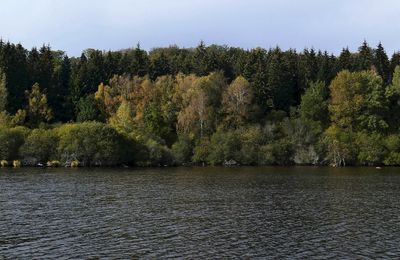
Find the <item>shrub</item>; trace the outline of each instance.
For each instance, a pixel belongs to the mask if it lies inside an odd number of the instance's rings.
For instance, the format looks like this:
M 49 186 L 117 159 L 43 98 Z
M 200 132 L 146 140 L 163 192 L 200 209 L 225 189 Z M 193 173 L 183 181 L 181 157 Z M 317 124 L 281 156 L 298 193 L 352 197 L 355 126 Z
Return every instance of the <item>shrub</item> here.
M 259 164 L 264 165 L 289 165 L 293 164 L 294 146 L 289 140 L 285 139 L 280 139 L 269 144 L 265 145 L 260 148 L 258 159 L 259 159 Z
M 80 166 L 80 162 L 76 160 L 72 160 L 74 161 L 71 161 L 70 166 L 71 167 L 75 168 Z
M 385 165 L 400 165 L 400 136 L 394 134 L 387 137 L 386 137 L 384 141 L 384 145 L 387 151 L 387 153 L 383 161 Z
M 178 141 L 172 145 L 171 151 L 176 162 L 176 163 L 180 164 L 184 163 L 189 162 L 193 154 L 193 145 L 190 139 L 186 136 L 179 136 Z
M 17 160 L 14 160 L 13 162 L 13 166 L 14 168 L 18 168 L 21 167 L 21 161 Z
M 74 124 L 67 124 L 62 126 L 57 130 L 60 139 L 58 147 L 58 152 L 63 162 L 70 162 L 73 160 L 78 160 L 84 165 L 95 166 L 106 165 L 104 166 L 116 165 L 122 163 L 129 163 L 132 156 L 134 145 L 133 141 L 129 140 L 117 132 L 114 128 L 99 122 L 84 122 L 86 123 Z
M 192 157 L 192 161 L 195 163 L 202 163 L 204 164 L 207 160 L 208 157 L 210 153 L 210 142 L 208 138 L 204 138 L 195 146 L 194 151 L 194 153 Z
M 258 156 L 261 145 L 264 143 L 264 137 L 260 127 L 256 126 L 251 126 L 238 130 L 238 136 L 240 140 L 241 144 L 240 155 L 240 160 L 241 164 L 248 165 L 255 165 L 259 163 Z
M 372 134 L 364 132 L 359 132 L 356 136 L 356 141 L 358 154 L 357 158 L 360 164 L 366 165 L 370 166 L 380 164 L 385 156 L 386 152 L 383 143 L 382 136 L 374 133 Z
M 55 130 L 35 129 L 30 133 L 26 139 L 24 144 L 21 148 L 21 155 L 25 158 L 33 158 L 35 162 L 45 162 L 49 160 L 57 158 L 57 148 L 59 139 Z
M 1 160 L 0 162 L 0 166 L 3 167 L 8 167 L 8 161 L 4 160 Z
M 161 144 L 155 140 L 151 139 L 149 139 L 145 144 L 147 152 L 147 157 L 145 161 L 140 163 L 143 165 L 153 166 L 157 166 L 172 165 L 173 163 L 173 156 L 171 152 L 166 146 Z
M 61 165 L 60 161 L 56 160 L 52 160 L 54 161 L 48 161 L 47 164 L 48 167 L 60 167 Z
M 222 164 L 226 161 L 232 160 L 239 161 L 240 159 L 240 153 L 241 143 L 236 132 L 232 131 L 226 131 L 221 128 L 217 130 L 217 132 L 212 135 L 211 140 L 210 149 L 210 153 L 207 158 L 207 162 L 214 165 Z
M 11 161 L 11 160 L 16 159 L 20 157 L 19 151 L 21 146 L 23 145 L 26 133 L 26 129 L 21 127 L 17 127 L 15 128 L 0 128 L 0 159 Z

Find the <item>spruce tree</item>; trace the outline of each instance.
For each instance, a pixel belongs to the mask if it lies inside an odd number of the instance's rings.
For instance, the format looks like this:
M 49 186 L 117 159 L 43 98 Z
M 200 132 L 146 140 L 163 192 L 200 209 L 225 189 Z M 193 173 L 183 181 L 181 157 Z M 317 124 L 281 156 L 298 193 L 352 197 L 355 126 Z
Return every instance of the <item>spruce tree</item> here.
M 365 70 L 370 70 L 372 67 L 374 58 L 373 55 L 373 50 L 369 47 L 368 43 L 364 40 L 363 44 L 359 47 L 358 51 L 358 55 L 356 57 L 356 70 L 360 70 L 358 71 Z
M 384 84 L 388 84 L 389 83 L 390 65 L 388 57 L 381 43 L 379 43 L 374 53 L 374 66 L 378 74 L 382 77 Z

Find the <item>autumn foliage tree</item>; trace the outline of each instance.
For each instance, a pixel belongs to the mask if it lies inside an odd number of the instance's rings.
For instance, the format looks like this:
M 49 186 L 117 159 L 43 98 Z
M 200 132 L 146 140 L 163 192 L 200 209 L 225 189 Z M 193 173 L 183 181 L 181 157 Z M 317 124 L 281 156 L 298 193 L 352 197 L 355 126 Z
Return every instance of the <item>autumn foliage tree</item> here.
M 42 122 L 49 122 L 53 117 L 53 113 L 51 109 L 48 105 L 47 96 L 45 93 L 41 92 L 39 84 L 35 83 L 32 87 L 31 91 L 26 93 L 28 100 L 28 105 L 27 109 L 28 113 L 27 112 L 29 124 L 32 126 L 36 126 Z

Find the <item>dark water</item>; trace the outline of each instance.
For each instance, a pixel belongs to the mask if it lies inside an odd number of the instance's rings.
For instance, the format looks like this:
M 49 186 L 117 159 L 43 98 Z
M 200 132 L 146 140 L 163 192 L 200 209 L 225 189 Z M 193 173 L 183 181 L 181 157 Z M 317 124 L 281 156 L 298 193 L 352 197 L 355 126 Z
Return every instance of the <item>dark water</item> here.
M 207 258 L 255 258 L 296 259 L 357 258 L 400 258 L 400 169 L 349 168 L 339 169 L 303 167 L 289 168 L 271 168 L 184 168 L 162 169 L 19 169 L 0 169 L 0 259 L 86 259 L 90 258 L 111 259 L 149 258 L 153 259 L 170 258 L 202 259 Z

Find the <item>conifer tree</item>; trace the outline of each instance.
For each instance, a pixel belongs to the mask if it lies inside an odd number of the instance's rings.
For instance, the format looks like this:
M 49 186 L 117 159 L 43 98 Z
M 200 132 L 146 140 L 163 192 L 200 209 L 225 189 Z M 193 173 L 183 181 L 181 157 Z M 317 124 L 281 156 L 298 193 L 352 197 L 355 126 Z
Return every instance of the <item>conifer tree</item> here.
M 390 66 L 388 57 L 381 43 L 379 43 L 376 50 L 375 49 L 374 58 L 374 66 L 378 74 L 382 77 L 384 84 L 388 84 L 389 82 Z

